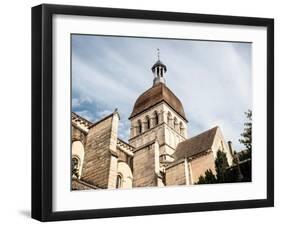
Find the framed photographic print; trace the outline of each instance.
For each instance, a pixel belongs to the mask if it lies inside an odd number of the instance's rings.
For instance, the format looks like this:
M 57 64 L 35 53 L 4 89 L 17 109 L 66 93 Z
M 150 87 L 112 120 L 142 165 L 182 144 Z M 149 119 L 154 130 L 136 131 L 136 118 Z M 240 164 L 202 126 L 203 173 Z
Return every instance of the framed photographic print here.
M 152 11 L 43 4 L 32 8 L 32 217 L 41 221 L 46 221 L 172 213 L 274 206 L 274 19 Z

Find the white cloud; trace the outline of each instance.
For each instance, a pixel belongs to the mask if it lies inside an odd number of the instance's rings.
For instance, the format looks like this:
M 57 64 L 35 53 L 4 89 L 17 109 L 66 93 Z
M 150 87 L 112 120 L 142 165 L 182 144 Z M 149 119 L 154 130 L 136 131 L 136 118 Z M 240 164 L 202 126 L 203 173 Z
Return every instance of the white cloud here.
M 109 110 L 104 109 L 106 110 L 99 111 L 96 113 L 99 118 L 101 118 L 106 117 L 106 116 L 111 114 L 113 112 Z
M 94 120 L 93 114 L 87 110 L 82 110 L 84 111 L 76 111 L 77 114 L 88 120 L 93 122 Z
M 80 102 L 78 98 L 72 98 L 72 107 L 75 108 L 80 106 Z

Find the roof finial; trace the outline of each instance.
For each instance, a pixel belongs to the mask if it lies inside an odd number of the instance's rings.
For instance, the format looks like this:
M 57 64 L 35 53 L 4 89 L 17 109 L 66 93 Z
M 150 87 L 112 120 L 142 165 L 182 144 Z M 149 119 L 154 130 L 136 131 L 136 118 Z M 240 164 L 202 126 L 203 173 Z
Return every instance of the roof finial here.
M 157 55 L 159 61 L 160 59 L 160 50 L 161 49 L 157 48 Z

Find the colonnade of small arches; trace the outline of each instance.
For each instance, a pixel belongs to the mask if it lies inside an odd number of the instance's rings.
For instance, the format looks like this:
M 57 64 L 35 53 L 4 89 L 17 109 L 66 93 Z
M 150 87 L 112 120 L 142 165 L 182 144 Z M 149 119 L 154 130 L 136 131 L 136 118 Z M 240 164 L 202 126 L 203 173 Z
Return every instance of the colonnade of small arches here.
M 136 135 L 138 135 L 156 126 L 160 123 L 160 116 L 158 112 L 156 111 L 154 111 L 151 116 L 147 115 L 145 116 L 144 120 L 139 119 L 137 122 L 136 129 Z
M 142 119 L 138 119 L 135 126 L 136 131 L 135 135 L 137 135 L 141 134 L 146 131 L 156 126 L 164 121 L 172 128 L 178 132 L 180 134 L 184 136 L 185 132 L 185 128 L 182 121 L 179 121 L 175 115 L 174 118 L 169 110 L 168 112 L 165 119 L 163 112 L 159 113 L 156 111 L 155 111 L 151 114 L 153 115 L 147 115 Z
M 184 127 L 182 121 L 179 122 L 177 118 L 178 117 L 172 117 L 172 116 L 171 112 L 168 112 L 167 117 L 167 124 L 172 128 L 176 130 L 176 131 L 182 135 L 184 135 L 185 128 Z

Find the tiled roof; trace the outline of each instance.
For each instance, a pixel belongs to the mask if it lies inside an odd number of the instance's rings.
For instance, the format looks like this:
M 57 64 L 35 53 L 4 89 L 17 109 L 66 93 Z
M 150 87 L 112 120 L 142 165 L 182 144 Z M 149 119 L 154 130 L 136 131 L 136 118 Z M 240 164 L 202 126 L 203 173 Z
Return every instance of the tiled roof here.
M 214 140 L 218 127 L 213 128 L 193 137 L 178 144 L 178 145 L 174 154 L 175 159 L 178 160 L 178 159 L 187 158 L 195 155 L 208 150 L 212 147 Z
M 184 119 L 186 120 L 186 118 L 184 110 L 181 102 L 175 95 L 165 84 L 161 83 L 159 83 L 149 89 L 141 95 L 140 95 L 136 101 L 132 112 L 130 116 L 130 118 L 131 118 L 139 114 L 153 106 L 163 101 L 165 102 Z

